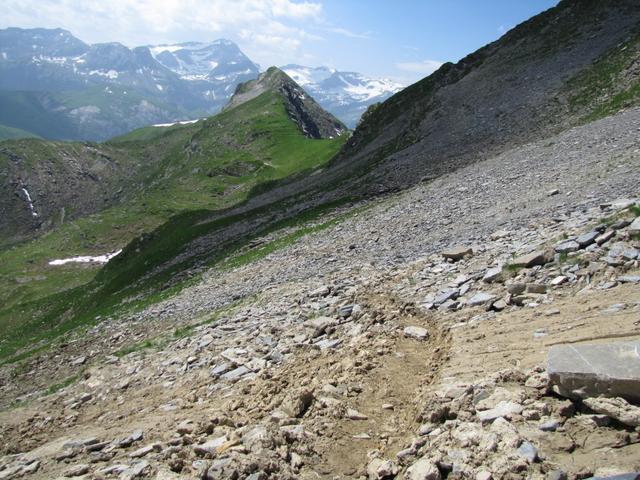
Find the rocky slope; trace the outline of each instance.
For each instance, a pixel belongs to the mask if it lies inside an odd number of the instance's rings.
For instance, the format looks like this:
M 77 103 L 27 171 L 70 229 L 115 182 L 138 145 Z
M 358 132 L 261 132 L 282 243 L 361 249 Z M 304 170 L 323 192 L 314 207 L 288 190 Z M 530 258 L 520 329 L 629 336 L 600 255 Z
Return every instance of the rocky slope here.
M 437 72 L 388 99 L 368 113 L 340 152 L 322 172 L 281 182 L 268 190 L 258 191 L 239 207 L 212 214 L 204 231 L 190 225 L 191 233 L 180 250 L 180 263 L 184 275 L 197 274 L 203 265 L 211 264 L 229 244 L 242 244 L 280 222 L 293 221 L 301 212 L 406 188 L 530 141 L 542 139 L 572 125 L 578 125 L 638 103 L 638 78 L 635 74 L 640 45 L 637 29 L 640 11 L 636 2 L 617 0 L 611 3 L 566 1 L 514 28 L 499 40 L 464 58 L 457 65 L 445 64 Z M 176 265 L 170 258 L 154 264 L 153 277 L 166 276 Z M 136 250 L 125 250 L 120 260 L 120 266 L 146 255 L 143 246 L 136 244 Z M 152 239 L 145 242 L 151 253 L 158 247 Z M 147 270 L 139 282 L 150 281 Z
M 20 364 L 2 366 L 3 402 L 20 398 L 24 403 L 2 414 L 2 476 L 40 478 L 64 476 L 119 478 L 574 478 L 632 472 L 640 460 L 640 443 L 632 405 L 622 401 L 618 410 L 604 410 L 601 404 L 558 396 L 546 373 L 547 352 L 555 344 L 640 339 L 637 321 L 639 272 L 638 139 L 633 128 L 640 120 L 640 110 L 634 109 L 476 163 L 404 192 L 362 204 L 342 207 L 313 222 L 317 229 L 273 250 L 266 247 L 294 234 L 300 226 L 271 234 L 247 249 L 268 249 L 248 263 L 230 261 L 205 273 L 200 282 L 171 299 L 125 318 L 112 318 Z M 536 169 L 522 167 L 535 161 Z

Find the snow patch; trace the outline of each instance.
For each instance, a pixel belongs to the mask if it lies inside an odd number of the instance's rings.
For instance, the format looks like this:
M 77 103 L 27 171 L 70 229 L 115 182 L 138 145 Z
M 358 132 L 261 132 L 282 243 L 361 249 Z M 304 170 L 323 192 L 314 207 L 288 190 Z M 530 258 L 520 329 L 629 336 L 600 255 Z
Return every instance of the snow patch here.
M 110 79 L 117 79 L 119 75 L 117 71 L 110 69 L 112 70 L 105 71 L 107 70 L 93 70 L 89 72 L 89 75 L 97 75 L 106 77 Z
M 180 124 L 180 125 L 191 124 L 195 123 L 201 120 L 202 119 L 197 119 L 193 120 L 183 121 L 178 121 L 173 123 L 155 124 L 151 125 L 154 127 L 168 127 Z
M 2 52 L 2 57 L 5 61 L 7 58 L 7 54 L 6 52 Z
M 157 84 L 156 85 L 156 86 L 159 91 L 163 91 L 164 90 L 162 86 L 163 85 Z
M 109 253 L 96 256 L 82 256 L 72 257 L 64 259 L 55 259 L 47 263 L 50 265 L 55 265 L 53 266 L 63 265 L 69 263 L 95 263 L 102 264 L 106 263 L 113 258 L 121 253 L 122 249 Z

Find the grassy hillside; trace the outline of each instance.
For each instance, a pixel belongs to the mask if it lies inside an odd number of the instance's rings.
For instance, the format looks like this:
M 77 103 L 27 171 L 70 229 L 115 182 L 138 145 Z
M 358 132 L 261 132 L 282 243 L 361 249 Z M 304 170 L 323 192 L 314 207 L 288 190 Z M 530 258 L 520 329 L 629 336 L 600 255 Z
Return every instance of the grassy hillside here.
M 54 98 L 49 94 L 34 92 L 19 92 L 0 91 L 0 124 L 26 130 L 44 138 L 60 138 L 71 139 L 78 138 L 78 131 L 76 126 L 62 113 L 56 110 L 59 106 Z M 45 108 L 45 104 L 50 106 L 49 110 Z
M 38 138 L 38 136 L 32 133 L 22 129 L 10 127 L 5 125 L 0 125 L 0 141 L 13 139 L 32 138 Z
M 201 216 L 210 216 L 212 210 L 228 207 L 243 201 L 253 189 L 270 182 L 323 166 L 339 149 L 346 139 L 318 140 L 306 138 L 288 117 L 281 96 L 268 91 L 251 101 L 201 122 L 164 129 L 150 141 L 145 139 L 117 139 L 105 146 L 127 153 L 149 167 L 138 191 L 121 204 L 66 224 L 33 241 L 0 251 L 0 357 L 11 355 L 17 350 L 51 334 L 93 319 L 98 311 L 112 307 L 130 295 L 113 295 L 120 275 L 107 273 L 92 281 L 98 269 L 87 265 L 48 266 L 48 261 L 77 255 L 100 254 L 123 247 L 132 239 L 150 231 L 171 217 L 172 221 L 152 238 L 163 237 L 160 253 L 166 259 L 183 244 L 184 236 L 192 236 Z M 136 273 L 139 263 L 128 265 L 122 274 L 139 277 L 154 264 L 146 258 L 143 269 Z

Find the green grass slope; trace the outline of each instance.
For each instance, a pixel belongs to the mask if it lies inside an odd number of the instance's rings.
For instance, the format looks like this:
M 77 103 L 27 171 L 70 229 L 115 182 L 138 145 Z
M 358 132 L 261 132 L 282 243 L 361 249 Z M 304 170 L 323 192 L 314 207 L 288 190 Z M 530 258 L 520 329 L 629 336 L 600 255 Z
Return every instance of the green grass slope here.
M 199 221 L 211 216 L 213 211 L 240 203 L 256 190 L 284 178 L 321 168 L 343 145 L 346 136 L 333 139 L 319 140 L 306 138 L 288 117 L 281 95 L 268 91 L 248 102 L 198 123 L 159 129 L 151 135 L 144 129 L 104 145 L 128 154 L 144 167 L 144 179 L 125 201 L 101 212 L 69 222 L 32 241 L 0 250 L 0 360 L 78 326 L 90 323 L 121 308 L 134 306 L 143 293 L 159 294 L 166 289 L 166 281 L 183 266 L 164 271 L 160 277 L 148 280 L 144 278 L 156 265 L 170 260 L 190 239 L 215 230 L 219 224 Z M 79 264 L 48 266 L 50 260 L 78 255 L 101 254 L 123 247 L 135 237 L 140 238 L 126 247 L 122 261 L 115 262 L 96 275 L 99 269 L 94 266 Z M 139 241 L 145 245 L 145 256 L 135 256 Z
M 39 138 L 38 136 L 32 133 L 22 129 L 11 127 L 4 125 L 0 125 L 0 141 L 15 139 L 30 138 Z

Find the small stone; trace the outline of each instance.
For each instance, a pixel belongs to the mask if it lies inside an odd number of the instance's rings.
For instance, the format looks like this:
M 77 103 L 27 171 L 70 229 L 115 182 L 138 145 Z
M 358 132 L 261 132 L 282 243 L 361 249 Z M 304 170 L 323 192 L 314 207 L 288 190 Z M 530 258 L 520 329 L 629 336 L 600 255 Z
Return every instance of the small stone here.
M 550 420 L 541 424 L 540 424 L 538 428 L 542 431 L 549 432 L 553 432 L 557 430 L 560 425 L 558 421 L 556 420 Z
M 501 401 L 494 408 L 487 410 L 477 412 L 476 415 L 481 422 L 486 423 L 490 422 L 500 417 L 509 418 L 513 415 L 522 413 L 523 409 L 522 405 L 509 401 Z
M 72 466 L 71 467 L 66 470 L 65 469 L 64 476 L 67 477 L 75 477 L 84 475 L 90 471 L 90 466 L 86 464 L 80 464 Z
M 471 247 L 459 246 L 442 252 L 442 257 L 456 261 L 460 260 L 467 255 L 473 255 L 473 250 Z
M 624 228 L 625 228 L 631 224 L 631 221 L 626 219 L 622 219 L 615 222 L 611 225 L 611 228 L 615 230 L 620 230 Z
M 491 472 L 484 470 L 480 470 L 482 471 L 477 472 L 475 478 L 477 480 L 492 480 L 493 477 L 492 476 Z
M 547 196 L 554 196 L 559 194 L 560 192 L 560 190 L 558 189 L 553 189 L 547 192 Z
M 316 337 L 321 335 L 325 332 L 327 328 L 337 323 L 335 319 L 325 316 L 315 317 L 304 322 L 304 326 L 309 328 L 313 330 L 313 335 Z
M 341 307 L 340 307 L 338 311 L 338 315 L 342 318 L 347 318 L 351 315 L 354 308 L 354 305 L 346 305 Z
M 381 480 L 394 477 L 398 472 L 398 467 L 393 461 L 389 460 L 385 460 L 378 458 L 372 459 L 367 467 L 367 474 L 370 480 Z
M 153 451 L 161 451 L 162 449 L 161 445 L 158 443 L 154 443 L 141 448 L 129 454 L 130 458 L 141 458 L 145 456 Z
M 498 267 L 493 267 L 488 269 L 485 273 L 482 279 L 484 283 L 492 283 L 498 281 L 502 276 L 502 267 L 500 266 L 496 266 Z
M 634 235 L 640 233 L 640 216 L 636 217 L 634 221 L 629 225 L 628 229 L 630 233 Z
M 575 241 L 579 244 L 580 248 L 584 248 L 594 243 L 596 239 L 600 234 L 600 232 L 593 230 L 595 231 L 588 232 L 577 237 Z
M 552 280 L 551 280 L 550 284 L 555 287 L 559 286 L 567 282 L 569 278 L 563 275 L 559 275 L 561 276 L 557 276 Z
M 621 423 L 627 426 L 636 427 L 640 426 L 640 407 L 632 405 L 622 398 L 611 398 L 600 397 L 596 398 L 589 398 L 583 399 L 583 403 L 592 410 L 598 413 L 609 416 L 617 420 Z
M 22 473 L 27 474 L 32 474 L 36 472 L 39 468 L 41 464 L 39 460 L 35 460 L 30 463 L 22 467 Z
M 511 265 L 515 267 L 528 268 L 539 265 L 544 265 L 547 261 L 547 257 L 544 251 L 535 251 L 534 252 L 524 255 L 517 257 L 510 262 Z
M 405 477 L 408 480 L 441 480 L 441 475 L 437 466 L 431 461 L 426 458 L 421 458 L 414 463 L 407 469 Z
M 382 405 L 382 409 L 387 410 L 394 410 L 394 405 L 392 404 L 386 403 Z
M 193 449 L 196 454 L 205 455 L 205 454 L 214 455 L 216 454 L 216 450 L 221 446 L 228 440 L 226 436 L 222 436 L 208 441 L 202 444 L 194 445 Z
M 314 396 L 313 391 L 307 389 L 302 389 L 291 393 L 286 397 L 281 406 L 282 410 L 293 418 L 301 418 L 311 405 L 314 400 Z
M 248 368 L 243 365 L 222 375 L 221 378 L 225 380 L 232 381 L 237 381 L 242 377 L 252 372 Z
M 495 295 L 483 292 L 478 292 L 466 302 L 470 306 L 477 306 L 484 305 L 491 302 L 496 299 Z
M 127 469 L 122 472 L 119 477 L 119 480 L 132 480 L 138 478 L 142 476 L 149 465 L 148 461 L 142 460 L 137 460 L 130 465 Z
M 424 328 L 416 326 L 408 326 L 404 328 L 403 332 L 406 337 L 413 338 L 419 340 L 423 340 L 427 339 L 429 335 L 428 331 Z
M 595 240 L 596 244 L 601 245 L 605 244 L 607 242 L 612 239 L 615 235 L 615 230 L 610 230 L 598 236 Z
M 449 300 L 455 300 L 459 295 L 459 289 L 452 289 L 441 292 L 437 295 L 433 301 L 434 305 L 438 306 L 444 303 Z
M 547 289 L 546 285 L 542 284 L 534 283 L 528 283 L 527 286 L 527 293 L 540 294 L 545 294 Z
M 555 245 L 554 250 L 558 253 L 566 253 L 578 251 L 580 249 L 580 245 L 577 241 L 573 240 L 565 240 Z
M 518 454 L 522 457 L 526 459 L 529 463 L 533 463 L 537 461 L 538 457 L 538 451 L 536 447 L 528 441 L 523 441 L 518 450 Z
M 564 471 L 560 470 L 553 470 L 546 475 L 546 480 L 567 480 L 567 475 Z
M 367 420 L 368 418 L 369 417 L 361 413 L 354 409 L 347 409 L 346 415 L 346 419 L 347 418 L 351 420 Z
M 500 299 L 492 304 L 491 308 L 494 310 L 499 312 L 507 308 L 508 305 L 507 304 L 503 299 Z
M 519 295 L 525 292 L 526 288 L 526 284 L 517 282 L 513 282 L 506 285 L 508 293 L 512 295 Z
M 617 282 L 618 281 L 622 283 L 640 283 L 640 275 L 625 275 L 617 278 Z
M 86 363 L 86 358 L 85 356 L 81 356 L 79 357 L 78 357 L 73 360 L 72 360 L 71 364 L 75 366 L 82 365 L 85 363 Z

